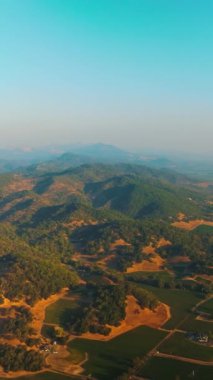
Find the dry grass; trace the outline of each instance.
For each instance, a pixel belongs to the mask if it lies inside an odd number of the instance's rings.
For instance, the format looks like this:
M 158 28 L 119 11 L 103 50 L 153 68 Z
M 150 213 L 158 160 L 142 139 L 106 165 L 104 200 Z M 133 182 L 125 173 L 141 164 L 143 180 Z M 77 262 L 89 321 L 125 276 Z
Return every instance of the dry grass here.
M 120 246 L 131 246 L 131 244 L 122 239 L 119 239 L 117 240 L 113 243 L 110 244 L 110 250 L 114 250 L 116 248 Z
M 155 247 L 151 246 L 153 245 L 149 245 L 143 248 L 143 253 L 147 254 L 147 255 L 151 254 L 155 254 Z
M 34 185 L 34 181 L 31 179 L 26 179 L 21 176 L 18 175 L 14 175 L 14 181 L 13 181 L 7 185 L 6 190 L 7 194 L 10 194 L 14 192 L 19 192 L 21 191 L 28 190 L 28 191 L 32 190 Z
M 156 247 L 157 248 L 158 248 L 171 245 L 171 242 L 170 241 L 165 239 L 166 238 L 162 238 L 157 242 Z
M 150 272 L 156 271 L 163 270 L 163 265 L 164 267 L 165 260 L 160 257 L 159 255 L 155 254 L 156 255 L 150 258 L 151 259 L 144 260 L 140 263 L 136 263 L 127 269 L 127 273 L 132 273 L 142 271 L 152 271 Z
M 109 326 L 111 329 L 110 335 L 106 336 L 99 334 L 86 333 L 81 335 L 81 338 L 89 339 L 94 340 L 107 341 L 116 337 L 117 336 L 136 328 L 142 325 L 151 327 L 155 328 L 159 328 L 165 324 L 171 316 L 170 309 L 168 305 L 162 303 L 153 311 L 146 308 L 145 309 L 141 309 L 136 300 L 133 296 L 128 296 L 127 299 L 126 314 L 126 318 L 121 323 L 119 327 Z
M 172 222 L 172 226 L 186 230 L 190 231 L 202 225 L 213 226 L 213 222 L 211 221 L 206 221 L 202 219 L 198 219 L 187 222 L 181 221 L 177 221 L 173 223 Z
M 177 219 L 180 221 L 184 220 L 186 216 L 185 214 L 180 212 L 177 216 Z

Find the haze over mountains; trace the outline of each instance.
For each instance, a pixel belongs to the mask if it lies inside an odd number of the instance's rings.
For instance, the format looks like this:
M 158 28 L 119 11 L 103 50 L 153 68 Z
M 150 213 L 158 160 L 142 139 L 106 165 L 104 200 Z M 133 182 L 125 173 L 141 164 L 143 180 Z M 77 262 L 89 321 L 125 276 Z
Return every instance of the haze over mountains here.
M 148 166 L 152 168 L 162 168 L 169 169 L 205 180 L 212 180 L 213 176 L 213 160 L 211 157 L 203 158 L 192 158 L 155 153 L 143 154 L 133 152 L 129 152 L 112 145 L 103 144 L 84 145 L 59 146 L 47 147 L 39 149 L 26 148 L 22 149 L 0 149 L 0 173 L 8 172 L 25 168 L 31 166 L 31 169 L 35 170 L 40 174 L 48 171 L 63 170 L 84 164 L 93 163 L 107 163 L 111 164 L 118 163 L 131 163 Z

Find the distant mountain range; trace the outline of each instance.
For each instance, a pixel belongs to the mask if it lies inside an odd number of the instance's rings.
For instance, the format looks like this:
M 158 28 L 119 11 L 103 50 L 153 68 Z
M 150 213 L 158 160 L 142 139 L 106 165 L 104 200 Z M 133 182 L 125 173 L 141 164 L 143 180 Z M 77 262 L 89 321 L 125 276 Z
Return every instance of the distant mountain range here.
M 211 159 L 207 160 L 196 160 L 176 159 L 159 155 L 143 155 L 126 151 L 112 145 L 100 144 L 95 144 L 91 145 L 86 145 L 55 147 L 50 147 L 42 149 L 4 150 L 0 150 L 0 173 L 16 171 L 28 170 L 28 169 L 35 174 L 43 174 L 49 172 L 54 172 L 63 171 L 73 167 L 76 167 L 81 165 L 97 163 L 110 164 L 127 163 L 143 165 L 153 168 L 160 169 L 164 168 L 169 169 L 192 176 L 201 180 L 207 180 L 211 181 L 213 178 L 213 162 Z

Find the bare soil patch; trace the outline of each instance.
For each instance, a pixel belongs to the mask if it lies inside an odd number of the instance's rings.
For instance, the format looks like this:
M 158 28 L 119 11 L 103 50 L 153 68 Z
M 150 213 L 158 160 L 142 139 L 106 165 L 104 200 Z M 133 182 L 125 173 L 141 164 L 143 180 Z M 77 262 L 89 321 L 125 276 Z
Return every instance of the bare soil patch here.
M 142 252 L 148 255 L 150 254 L 154 254 L 155 252 L 155 246 L 154 248 L 151 244 L 149 245 L 145 247 L 144 247 Z
M 91 339 L 94 340 L 107 341 L 115 337 L 133 329 L 142 325 L 148 326 L 154 328 L 159 328 L 165 324 L 171 316 L 170 309 L 168 305 L 161 303 L 159 305 L 154 312 L 147 308 L 141 309 L 136 300 L 134 296 L 127 296 L 126 314 L 126 318 L 121 323 L 119 327 L 109 326 L 111 329 L 110 335 L 106 336 L 99 334 L 86 333 L 81 335 L 81 338 Z
M 180 221 L 184 220 L 186 216 L 184 213 L 180 212 L 177 216 L 177 219 Z
M 156 247 L 157 248 L 158 248 L 166 246 L 171 245 L 171 242 L 170 241 L 165 239 L 166 238 L 162 238 L 157 242 Z
M 179 228 L 184 229 L 189 231 L 194 229 L 202 225 L 213 226 L 213 222 L 211 221 L 206 221 L 202 219 L 198 219 L 187 222 L 181 221 L 177 221 L 173 223 L 172 222 L 172 226 Z
M 163 270 L 163 267 L 165 263 L 165 260 L 160 257 L 160 256 L 156 254 L 155 256 L 150 258 L 151 259 L 144 260 L 140 263 L 136 263 L 127 269 L 127 273 L 132 273 L 142 271 L 151 271 L 151 272 Z
M 120 246 L 131 246 L 131 244 L 122 239 L 119 239 L 114 242 L 115 243 L 110 244 L 110 249 L 113 250 L 117 247 Z

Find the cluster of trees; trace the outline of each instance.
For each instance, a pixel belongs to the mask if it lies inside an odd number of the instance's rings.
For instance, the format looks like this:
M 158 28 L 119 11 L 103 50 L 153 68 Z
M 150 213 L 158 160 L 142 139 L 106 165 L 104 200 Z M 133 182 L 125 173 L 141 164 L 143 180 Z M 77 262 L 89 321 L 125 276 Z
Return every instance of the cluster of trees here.
M 126 314 L 125 311 L 126 303 L 125 305 L 126 295 L 126 288 L 122 285 L 116 285 L 118 286 L 111 285 L 107 285 L 109 286 L 104 286 L 97 289 L 96 299 L 93 306 L 96 310 L 98 319 L 101 324 L 108 324 L 116 326 L 119 325 L 120 321 L 124 319 Z
M 132 266 L 132 264 L 137 262 L 141 262 L 143 258 L 141 251 L 141 248 L 138 246 L 133 246 L 135 247 L 129 246 L 120 246 L 114 251 L 115 255 L 115 257 L 110 261 L 111 267 L 121 272 L 125 272 L 126 271 L 128 267 Z
M 20 307 L 15 307 L 15 316 L 14 318 L 8 317 L 3 319 L 3 323 L 1 323 L 0 333 L 3 335 L 10 334 L 22 340 L 26 340 L 27 337 L 33 333 L 33 329 L 29 327 L 29 324 L 32 320 L 32 315 L 29 309 L 22 306 Z
M 141 308 L 148 308 L 152 310 L 155 310 L 158 305 L 159 302 L 157 298 L 153 293 L 142 288 L 136 285 L 132 285 L 130 288 L 130 291 L 132 295 L 136 298 Z
M 83 309 L 82 307 L 78 309 L 66 316 L 65 328 L 73 333 L 81 334 L 88 331 L 105 335 L 109 334 L 111 330 L 107 325 L 115 326 L 119 326 L 120 322 L 125 319 L 126 313 L 126 298 L 128 294 L 133 294 L 142 308 L 149 308 L 153 311 L 159 303 L 155 295 L 151 292 L 143 289 L 135 284 L 121 283 L 118 285 L 105 285 L 99 286 L 91 285 L 84 288 L 88 290 L 89 297 L 90 299 L 88 304 Z M 92 288 L 92 294 L 90 293 Z
M 111 330 L 104 325 L 110 324 L 109 325 L 117 326 L 121 323 L 119 322 L 124 319 L 126 314 L 125 312 L 126 304 L 125 302 L 126 298 L 126 288 L 122 285 L 112 285 L 94 286 L 93 284 L 93 293 L 90 302 L 86 307 L 82 308 L 75 313 L 73 313 L 67 316 L 66 327 L 71 332 L 80 334 L 89 331 L 103 334 L 108 335 Z
M 33 371 L 37 371 L 42 369 L 44 363 L 44 359 L 42 355 L 38 352 L 34 350 L 26 350 L 23 346 L 19 346 L 15 347 L 8 345 L 0 345 L 0 364 L 4 369 L 6 371 L 16 371 L 20 370 Z
M 195 229 L 193 232 L 183 231 L 170 227 L 170 228 L 165 229 L 164 233 L 171 242 L 171 245 L 158 248 L 158 252 L 161 256 L 166 258 L 170 257 L 174 257 L 179 255 L 184 256 L 190 258 L 190 263 L 188 266 L 188 271 L 191 271 L 191 273 L 203 273 L 201 272 L 209 273 L 209 267 L 213 266 L 213 236 L 211 232 L 206 232 L 204 231 L 201 233 Z
M 12 300 L 23 298 L 30 304 L 33 304 L 37 299 L 46 298 L 60 290 L 61 288 L 74 285 L 78 280 L 77 275 L 72 271 L 58 262 L 53 260 L 40 258 L 41 257 L 33 257 L 29 255 L 21 255 L 17 256 L 13 255 L 3 257 L 5 263 L 9 260 L 11 265 L 9 266 L 0 280 L 0 285 L 2 293 L 8 298 Z

